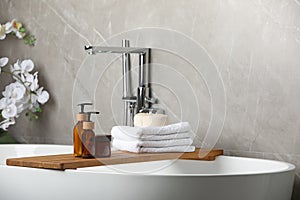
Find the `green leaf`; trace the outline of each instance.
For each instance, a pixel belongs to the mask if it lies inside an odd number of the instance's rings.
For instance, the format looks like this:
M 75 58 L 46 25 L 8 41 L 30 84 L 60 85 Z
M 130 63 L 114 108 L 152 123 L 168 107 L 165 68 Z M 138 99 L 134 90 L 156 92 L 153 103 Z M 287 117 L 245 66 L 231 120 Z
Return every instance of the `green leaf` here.
M 23 27 L 19 29 L 19 32 L 24 33 L 26 32 L 25 27 L 24 29 Z
M 23 39 L 25 44 L 29 45 L 30 46 L 34 46 L 35 44 L 36 39 L 34 35 L 30 34 L 28 35 L 26 35 Z
M 39 106 L 37 109 L 36 107 L 36 112 L 41 113 L 42 111 L 42 110 Z

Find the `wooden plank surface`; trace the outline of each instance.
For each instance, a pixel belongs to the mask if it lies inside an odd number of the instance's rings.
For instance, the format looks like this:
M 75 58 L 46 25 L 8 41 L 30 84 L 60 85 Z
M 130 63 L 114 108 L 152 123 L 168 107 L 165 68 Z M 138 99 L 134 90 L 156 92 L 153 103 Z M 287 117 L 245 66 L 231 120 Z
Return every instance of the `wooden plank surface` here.
M 210 151 L 203 149 L 196 149 L 196 152 L 184 153 L 133 153 L 121 151 L 113 151 L 111 157 L 105 158 L 92 158 L 88 159 L 78 158 L 74 157 L 73 154 L 66 154 L 43 156 L 30 157 L 16 158 L 10 158 L 6 160 L 6 164 L 12 166 L 30 167 L 35 168 L 54 169 L 58 170 L 73 169 L 84 167 L 88 167 L 106 165 L 120 164 L 140 162 L 155 161 L 161 160 L 176 159 L 202 160 L 206 160 L 210 161 L 215 160 L 215 157 L 223 154 L 223 150 L 219 149 L 214 149 Z

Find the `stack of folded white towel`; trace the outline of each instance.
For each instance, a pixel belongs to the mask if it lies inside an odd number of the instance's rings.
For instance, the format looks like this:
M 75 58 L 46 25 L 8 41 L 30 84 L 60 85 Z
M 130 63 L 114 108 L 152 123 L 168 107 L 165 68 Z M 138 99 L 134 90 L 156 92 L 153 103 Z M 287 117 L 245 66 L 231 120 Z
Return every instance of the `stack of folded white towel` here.
M 159 127 L 138 127 L 120 126 L 116 126 L 112 128 L 111 132 L 113 139 L 113 147 L 122 150 L 139 153 L 144 152 L 195 152 L 195 146 L 191 146 L 193 139 L 193 135 L 191 131 L 191 128 L 188 122 L 182 122 L 178 123 Z

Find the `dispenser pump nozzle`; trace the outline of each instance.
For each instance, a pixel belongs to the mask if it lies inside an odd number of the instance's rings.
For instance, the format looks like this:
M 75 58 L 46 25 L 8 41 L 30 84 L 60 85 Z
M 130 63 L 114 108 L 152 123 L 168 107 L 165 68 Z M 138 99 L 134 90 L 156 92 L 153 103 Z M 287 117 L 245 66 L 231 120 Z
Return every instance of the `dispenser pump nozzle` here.
M 87 105 L 93 105 L 93 103 L 81 103 L 77 105 L 80 106 L 80 112 L 78 113 L 82 114 L 85 113 L 84 110 L 84 106 Z
M 86 122 L 91 122 L 91 114 L 100 114 L 100 112 L 86 112 L 86 113 L 88 116 L 88 121 Z

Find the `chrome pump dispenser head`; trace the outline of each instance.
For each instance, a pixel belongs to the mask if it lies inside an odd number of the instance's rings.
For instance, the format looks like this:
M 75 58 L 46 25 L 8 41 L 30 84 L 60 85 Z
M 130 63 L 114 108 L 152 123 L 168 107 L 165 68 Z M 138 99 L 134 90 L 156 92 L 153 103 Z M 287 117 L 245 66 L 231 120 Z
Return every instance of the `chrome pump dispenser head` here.
M 80 110 L 79 114 L 84 114 L 85 113 L 84 110 L 84 106 L 87 105 L 93 105 L 93 103 L 81 103 L 77 105 L 80 106 Z
M 91 122 L 91 114 L 100 114 L 100 112 L 86 112 L 87 116 L 88 114 L 88 118 L 87 122 Z
M 87 121 L 83 122 L 83 129 L 94 129 L 94 122 L 91 121 L 91 114 L 99 114 L 99 112 L 87 112 L 85 113 L 87 116 Z

